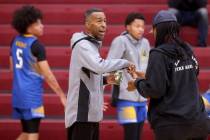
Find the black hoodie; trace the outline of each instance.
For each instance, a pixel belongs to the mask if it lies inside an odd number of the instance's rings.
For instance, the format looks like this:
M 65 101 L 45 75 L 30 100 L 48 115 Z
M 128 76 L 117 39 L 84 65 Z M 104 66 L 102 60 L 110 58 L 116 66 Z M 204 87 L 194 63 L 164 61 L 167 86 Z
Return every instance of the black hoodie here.
M 165 44 L 153 49 L 152 49 L 150 53 L 148 67 L 146 73 L 146 80 L 138 79 L 135 82 L 137 89 L 142 96 L 150 98 L 148 113 L 148 119 L 151 124 L 152 128 L 156 128 L 160 126 L 176 124 L 185 123 L 193 123 L 202 120 L 206 118 L 206 114 L 203 102 L 199 94 L 199 89 L 197 79 L 198 72 L 199 70 L 197 61 L 194 56 L 192 51 L 189 47 L 185 48 L 190 52 L 191 51 L 191 56 L 187 55 L 183 48 L 180 47 L 173 44 Z M 184 58 L 179 58 L 178 52 L 184 53 Z

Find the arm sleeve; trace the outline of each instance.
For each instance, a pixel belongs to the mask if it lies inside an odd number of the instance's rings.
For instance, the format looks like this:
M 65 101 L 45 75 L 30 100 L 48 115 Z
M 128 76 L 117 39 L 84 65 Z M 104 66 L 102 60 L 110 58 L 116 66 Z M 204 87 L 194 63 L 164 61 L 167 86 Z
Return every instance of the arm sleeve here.
M 129 61 L 120 59 L 114 59 L 106 60 L 102 58 L 101 57 L 99 53 L 96 53 L 96 52 L 93 47 L 94 46 L 91 46 L 84 41 L 83 43 L 77 44 L 81 46 L 79 46 L 74 49 L 78 49 L 78 54 L 79 60 L 81 67 L 84 67 L 98 74 L 102 74 L 108 72 L 110 72 L 125 68 L 129 66 Z
M 46 60 L 46 51 L 44 47 L 39 41 L 35 41 L 32 45 L 31 50 L 32 54 L 37 58 L 37 61 L 42 61 Z
M 150 53 L 150 57 L 148 67 L 146 73 L 146 79 L 138 79 L 135 81 L 135 85 L 140 94 L 145 97 L 158 98 L 159 98 L 165 94 L 169 83 L 167 71 L 167 66 L 165 62 L 163 54 L 162 54 L 158 52 L 154 51 Z
M 115 38 L 111 44 L 111 46 L 109 50 L 109 52 L 107 58 L 108 59 L 118 59 L 122 58 L 123 55 L 125 50 L 125 46 L 124 46 L 123 42 L 120 37 L 116 37 L 118 38 Z

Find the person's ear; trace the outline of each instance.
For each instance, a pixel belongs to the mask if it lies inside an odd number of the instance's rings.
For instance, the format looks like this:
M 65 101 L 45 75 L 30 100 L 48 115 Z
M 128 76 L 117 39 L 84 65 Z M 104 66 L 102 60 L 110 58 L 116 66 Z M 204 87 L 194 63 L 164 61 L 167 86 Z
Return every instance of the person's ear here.
M 91 20 L 90 17 L 86 19 L 85 23 L 85 27 L 88 29 L 90 29 L 91 24 Z
M 131 25 L 126 25 L 126 29 L 129 33 L 131 27 L 129 26 Z
M 88 27 L 89 25 L 89 23 L 86 19 L 85 24 L 85 26 Z
M 27 34 L 30 34 L 31 32 L 31 26 L 29 26 L 26 31 Z
M 157 33 L 156 29 L 157 28 L 153 27 L 152 32 L 153 36 L 156 37 Z

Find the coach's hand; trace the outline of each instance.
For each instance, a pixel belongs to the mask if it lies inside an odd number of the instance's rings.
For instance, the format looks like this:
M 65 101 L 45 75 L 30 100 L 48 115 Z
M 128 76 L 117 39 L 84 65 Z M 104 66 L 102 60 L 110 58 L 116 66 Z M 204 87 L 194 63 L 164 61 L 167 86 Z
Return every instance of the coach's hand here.
M 106 111 L 108 109 L 109 103 L 105 102 L 103 104 L 103 111 Z
M 115 78 L 114 73 L 111 73 L 107 76 L 106 77 L 107 84 L 116 84 L 116 82 Z
M 145 79 L 145 73 L 143 72 L 136 71 L 136 74 L 138 78 Z
M 128 67 L 127 70 L 129 73 L 132 73 L 136 71 L 136 69 L 135 65 L 131 63 Z

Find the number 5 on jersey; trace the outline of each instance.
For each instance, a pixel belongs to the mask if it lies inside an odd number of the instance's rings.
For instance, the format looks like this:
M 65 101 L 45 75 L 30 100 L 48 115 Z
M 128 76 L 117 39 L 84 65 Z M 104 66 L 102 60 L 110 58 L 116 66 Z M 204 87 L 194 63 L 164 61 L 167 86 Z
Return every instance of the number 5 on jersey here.
M 21 49 L 17 49 L 16 52 L 17 61 L 16 68 L 21 69 L 23 65 L 23 60 L 22 56 L 23 54 L 23 50 Z

